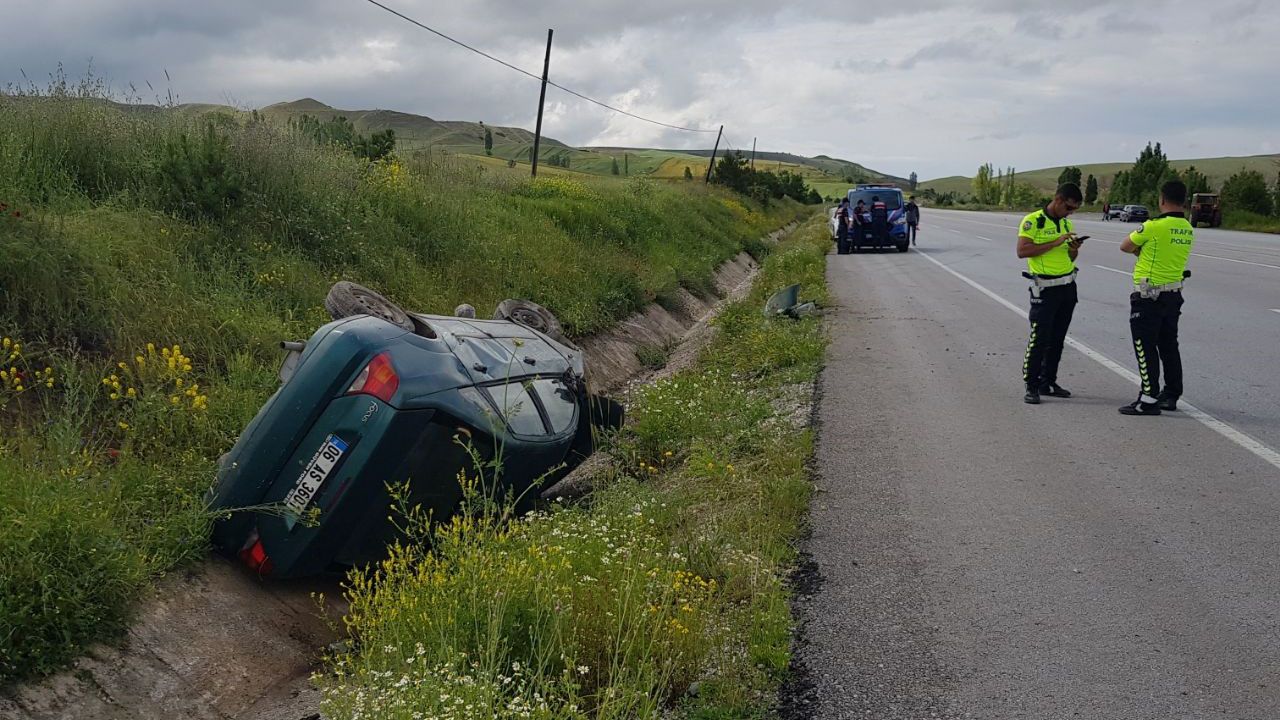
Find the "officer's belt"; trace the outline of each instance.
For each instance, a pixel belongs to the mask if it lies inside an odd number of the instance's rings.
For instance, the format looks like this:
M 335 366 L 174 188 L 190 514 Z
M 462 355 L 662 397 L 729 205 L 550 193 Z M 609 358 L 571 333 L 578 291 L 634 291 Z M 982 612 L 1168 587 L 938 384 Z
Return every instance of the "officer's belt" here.
M 1145 299 L 1153 299 L 1158 297 L 1161 293 L 1168 292 L 1181 291 L 1185 285 L 1185 281 L 1180 281 L 1159 285 L 1149 285 L 1149 279 L 1143 279 L 1138 285 L 1138 294 Z
M 1030 287 L 1032 296 L 1038 298 L 1042 290 L 1046 288 L 1061 286 L 1074 283 L 1078 268 L 1066 275 L 1053 278 L 1045 278 L 1026 272 L 1022 273 L 1023 277 L 1031 281 Z

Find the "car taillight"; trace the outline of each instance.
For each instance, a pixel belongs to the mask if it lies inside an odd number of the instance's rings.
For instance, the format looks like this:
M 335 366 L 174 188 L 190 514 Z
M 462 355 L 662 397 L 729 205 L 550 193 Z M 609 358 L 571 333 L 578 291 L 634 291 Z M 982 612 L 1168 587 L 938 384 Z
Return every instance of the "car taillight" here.
M 346 394 L 368 394 L 388 403 L 398 388 L 399 379 L 392 364 L 388 353 L 384 352 L 374 357 L 366 366 L 347 390 Z
M 255 528 L 240 551 L 239 556 L 242 562 L 259 575 L 263 576 L 271 574 L 274 568 L 273 563 L 266 553 L 257 529 Z

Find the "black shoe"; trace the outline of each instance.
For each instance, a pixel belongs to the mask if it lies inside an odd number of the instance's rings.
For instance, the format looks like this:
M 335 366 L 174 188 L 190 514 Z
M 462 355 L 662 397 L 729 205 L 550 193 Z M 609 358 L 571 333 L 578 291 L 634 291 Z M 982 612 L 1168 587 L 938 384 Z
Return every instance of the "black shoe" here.
M 1160 415 L 1162 412 L 1157 403 L 1144 403 L 1139 400 L 1119 408 L 1120 413 L 1126 415 Z
M 1039 388 L 1039 393 L 1059 398 L 1068 398 L 1072 397 L 1072 393 L 1059 385 L 1055 383 L 1048 383 Z
M 1177 411 L 1177 397 L 1158 396 L 1156 406 L 1163 411 Z
M 1034 387 L 1028 387 L 1024 396 L 1024 403 L 1031 404 L 1041 404 L 1040 392 Z

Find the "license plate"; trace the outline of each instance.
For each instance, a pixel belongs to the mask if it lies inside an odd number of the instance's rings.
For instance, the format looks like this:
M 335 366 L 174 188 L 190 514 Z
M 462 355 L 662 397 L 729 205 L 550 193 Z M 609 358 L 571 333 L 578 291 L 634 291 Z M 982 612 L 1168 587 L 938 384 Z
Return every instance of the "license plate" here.
M 295 513 L 301 514 L 315 496 L 323 483 L 348 448 L 348 444 L 336 436 L 330 434 L 303 471 L 296 485 L 285 499 L 284 504 Z

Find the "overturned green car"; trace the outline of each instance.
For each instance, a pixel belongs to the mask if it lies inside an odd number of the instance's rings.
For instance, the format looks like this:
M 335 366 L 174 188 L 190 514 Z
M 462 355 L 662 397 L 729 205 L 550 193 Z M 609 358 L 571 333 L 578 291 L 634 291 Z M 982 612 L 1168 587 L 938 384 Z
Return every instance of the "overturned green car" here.
M 622 406 L 587 392 L 583 353 L 564 337 L 553 314 L 530 302 L 504 300 L 492 320 L 407 313 L 375 292 L 351 283 L 336 283 L 325 303 L 335 320 L 319 329 L 304 343 L 282 343 L 288 353 L 280 374 L 282 383 L 219 463 L 217 479 L 207 499 L 211 509 L 224 511 L 213 530 L 213 545 L 222 552 L 239 558 L 257 574 L 280 578 L 312 575 L 362 564 L 382 556 L 399 531 L 389 519 L 389 483 L 407 483 L 409 505 L 418 505 L 438 520 L 451 516 L 463 498 L 458 473 L 473 470 L 475 452 L 486 461 L 499 459 L 498 492 L 522 510 L 531 506 L 537 481 L 552 482 L 594 451 L 597 431 L 621 426 Z

